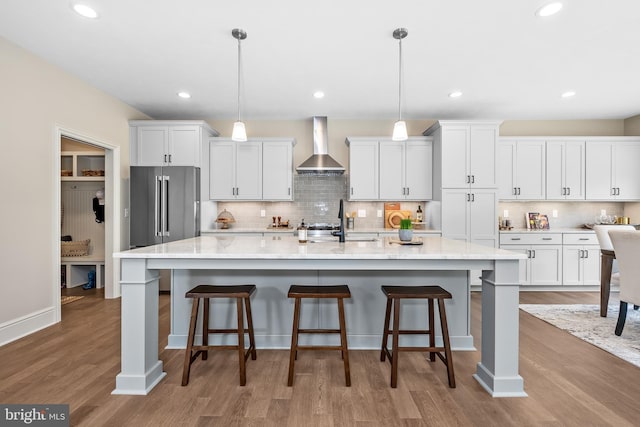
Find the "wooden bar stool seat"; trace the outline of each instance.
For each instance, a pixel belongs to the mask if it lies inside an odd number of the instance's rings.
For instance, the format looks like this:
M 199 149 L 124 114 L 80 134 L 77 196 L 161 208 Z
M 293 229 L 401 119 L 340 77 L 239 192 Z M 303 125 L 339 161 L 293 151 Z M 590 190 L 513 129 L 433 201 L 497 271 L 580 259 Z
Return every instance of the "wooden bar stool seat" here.
M 294 364 L 297 357 L 298 350 L 340 350 L 344 364 L 346 387 L 351 385 L 346 331 L 343 299 L 351 297 L 350 291 L 347 285 L 292 285 L 289 290 L 288 297 L 295 299 L 291 349 L 290 350 L 290 360 L 288 378 L 288 386 L 292 386 L 294 377 Z M 339 329 L 299 329 L 301 298 L 315 298 L 319 299 L 336 298 L 338 303 Z M 309 334 L 324 334 L 339 333 L 341 340 L 341 346 L 304 346 L 298 345 L 298 339 L 300 333 Z
M 185 298 L 193 298 L 191 317 L 183 371 L 182 386 L 188 385 L 191 364 L 197 359 L 198 355 L 202 354 L 202 360 L 207 360 L 209 349 L 227 349 L 238 350 L 239 362 L 240 385 L 244 386 L 246 382 L 246 361 L 250 355 L 252 360 L 256 360 L 256 351 L 250 301 L 250 297 L 256 290 L 256 286 L 252 284 L 243 285 L 199 285 L 185 293 Z M 209 327 L 209 314 L 210 306 L 208 301 L 212 298 L 235 298 L 237 306 L 237 329 L 215 329 Z M 238 334 L 238 345 L 208 345 L 209 334 L 221 334 Z M 203 299 L 202 345 L 194 345 L 196 331 L 199 301 Z M 247 332 L 249 336 L 249 348 L 245 349 L 244 342 L 245 329 L 244 324 L 243 301 L 246 312 L 247 324 Z
M 436 354 L 447 367 L 449 387 L 455 388 L 454 370 L 444 303 L 444 299 L 452 299 L 451 294 L 439 286 L 401 286 L 383 285 L 381 289 L 387 298 L 386 311 L 380 360 L 384 362 L 386 355 L 391 363 L 391 387 L 396 389 L 399 352 L 407 351 L 429 352 L 430 361 L 435 361 Z M 428 330 L 406 330 L 400 329 L 400 303 L 402 299 L 428 299 Z M 399 347 L 399 337 L 403 334 L 424 334 L 429 335 L 429 347 Z M 438 308 L 442 333 L 443 347 L 435 346 L 434 312 L 434 299 L 438 299 Z M 391 352 L 387 347 L 389 334 L 393 335 Z M 389 330 L 392 307 L 393 301 L 393 329 Z

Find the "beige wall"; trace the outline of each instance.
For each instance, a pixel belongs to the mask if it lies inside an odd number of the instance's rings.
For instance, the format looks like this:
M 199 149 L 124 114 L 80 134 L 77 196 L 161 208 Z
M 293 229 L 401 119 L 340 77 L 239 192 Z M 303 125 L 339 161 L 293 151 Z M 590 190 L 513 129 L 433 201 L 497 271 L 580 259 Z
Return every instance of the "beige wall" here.
M 629 136 L 640 136 L 640 115 L 639 115 L 624 119 L 624 135 Z
M 3 161 L 0 170 L 0 225 L 1 229 L 0 252 L 1 281 L 0 290 L 0 343 L 12 339 L 11 334 L 19 325 L 35 329 L 43 326 L 33 319 L 47 318 L 47 314 L 52 310 L 55 298 L 51 275 L 57 264 L 53 258 L 54 246 L 60 244 L 51 240 L 59 231 L 59 224 L 54 223 L 55 212 L 52 177 L 60 158 L 55 158 L 55 127 L 59 126 L 106 143 L 122 147 L 119 171 L 124 179 L 128 177 L 129 156 L 128 143 L 128 120 L 148 118 L 143 114 L 0 37 L 0 140 Z M 120 183 L 126 188 L 126 180 Z

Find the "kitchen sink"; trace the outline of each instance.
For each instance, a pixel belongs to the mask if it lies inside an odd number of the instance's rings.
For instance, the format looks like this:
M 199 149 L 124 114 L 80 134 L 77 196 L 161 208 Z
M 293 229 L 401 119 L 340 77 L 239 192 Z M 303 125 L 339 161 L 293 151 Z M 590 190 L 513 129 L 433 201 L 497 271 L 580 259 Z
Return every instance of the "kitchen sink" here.
M 319 243 L 338 242 L 338 237 L 312 237 L 308 239 L 308 243 Z M 376 237 L 346 237 L 344 242 L 375 242 L 380 239 Z

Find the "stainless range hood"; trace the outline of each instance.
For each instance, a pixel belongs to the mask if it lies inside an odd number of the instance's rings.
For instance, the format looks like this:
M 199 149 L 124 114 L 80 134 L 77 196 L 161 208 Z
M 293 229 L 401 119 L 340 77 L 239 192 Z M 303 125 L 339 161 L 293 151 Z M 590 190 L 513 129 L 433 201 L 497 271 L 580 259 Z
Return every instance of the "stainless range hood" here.
M 327 117 L 323 116 L 315 116 L 313 119 L 313 138 L 314 148 L 313 155 L 296 168 L 298 174 L 327 175 L 342 175 L 346 169 L 341 165 L 328 154 L 328 144 L 327 121 Z

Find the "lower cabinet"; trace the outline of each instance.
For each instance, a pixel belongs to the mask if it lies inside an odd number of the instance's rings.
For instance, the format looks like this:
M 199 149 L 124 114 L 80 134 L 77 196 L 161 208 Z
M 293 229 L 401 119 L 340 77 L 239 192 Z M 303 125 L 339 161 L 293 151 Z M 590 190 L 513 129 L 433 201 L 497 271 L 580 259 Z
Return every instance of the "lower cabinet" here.
M 563 284 L 571 286 L 591 286 L 600 284 L 600 249 L 595 235 L 586 233 L 582 234 L 563 234 Z
M 600 286 L 600 250 L 595 233 L 577 233 L 530 232 L 526 233 L 500 233 L 500 248 L 525 254 L 527 258 L 521 265 L 521 285 L 538 286 Z

